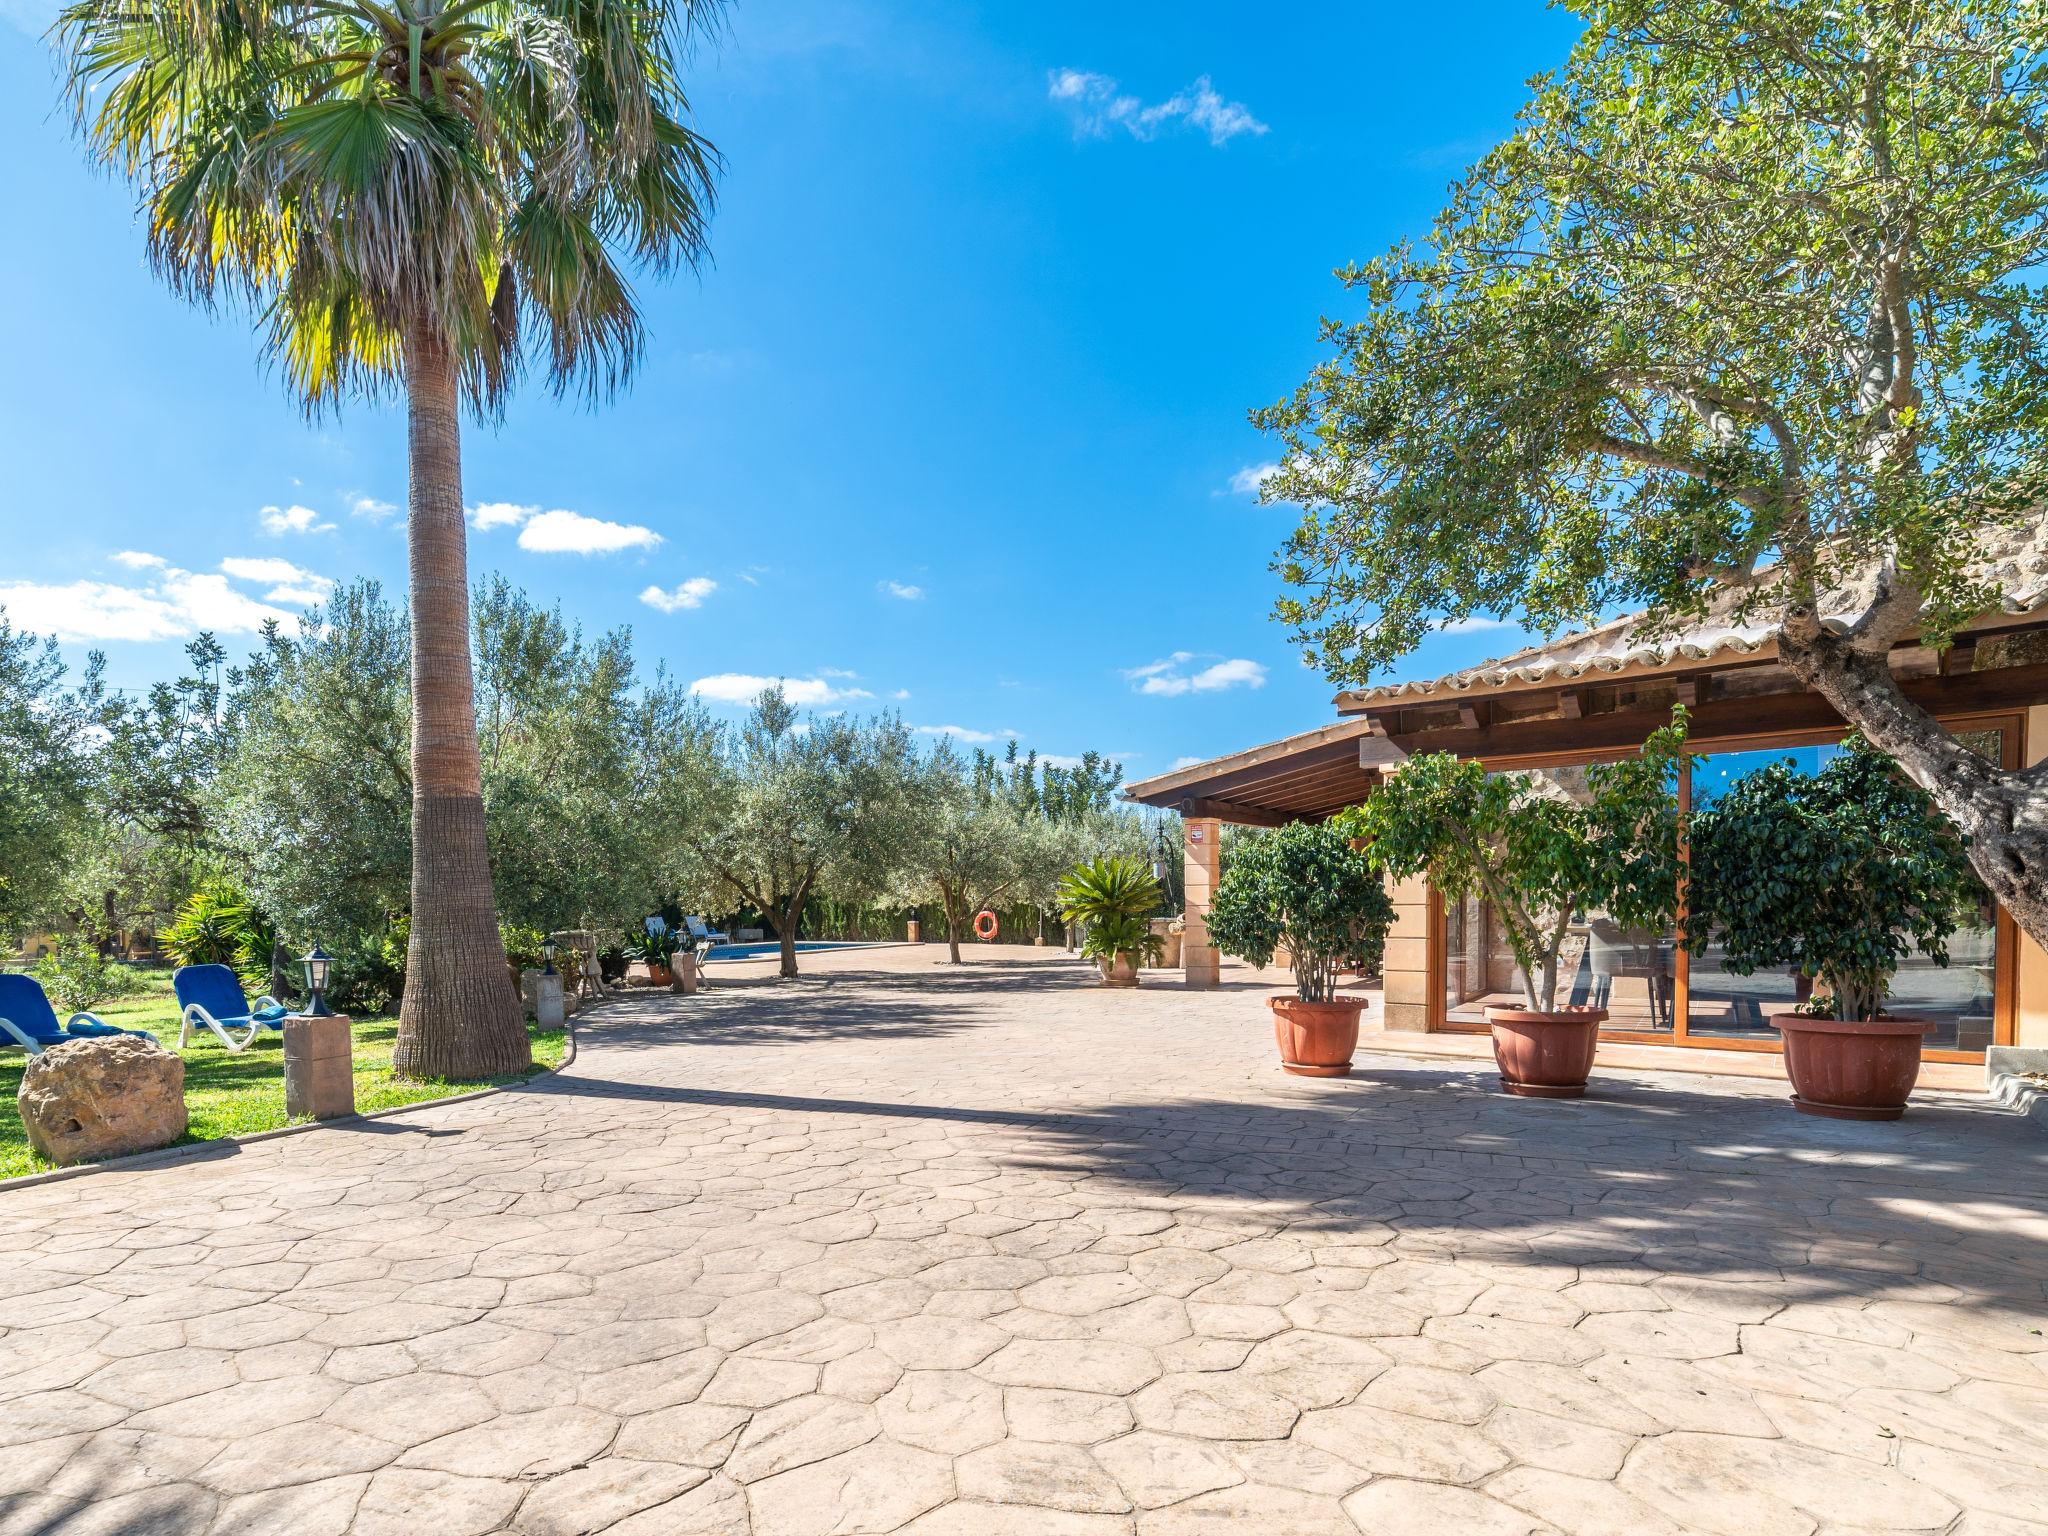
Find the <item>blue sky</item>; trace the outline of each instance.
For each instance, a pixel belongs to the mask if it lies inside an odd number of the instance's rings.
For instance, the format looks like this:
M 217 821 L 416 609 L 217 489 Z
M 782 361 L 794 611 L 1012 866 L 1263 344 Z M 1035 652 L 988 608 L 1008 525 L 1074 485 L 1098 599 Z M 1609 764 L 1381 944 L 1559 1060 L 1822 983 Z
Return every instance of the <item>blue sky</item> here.
M 895 0 L 741 0 L 692 73 L 698 124 L 728 157 L 710 264 L 701 276 L 640 284 L 653 342 L 630 393 L 595 411 L 528 387 L 499 427 L 471 427 L 465 443 L 474 571 L 496 570 L 594 629 L 629 623 L 644 666 L 660 661 L 722 703 L 776 675 L 820 707 L 899 707 L 910 722 L 1070 755 L 1091 747 L 1123 756 L 1132 778 L 1327 722 L 1332 687 L 1301 664 L 1268 614 L 1277 588 L 1267 564 L 1293 520 L 1247 490 L 1274 450 L 1244 416 L 1292 388 L 1316 357 L 1317 317 L 1347 309 L 1330 270 L 1424 229 L 1459 166 L 1509 128 L 1529 76 L 1563 61 L 1573 19 L 1528 0 L 1434 7 L 913 3 Z M 403 422 L 392 408 L 359 406 L 309 426 L 266 370 L 244 316 L 203 314 L 170 297 L 148 272 L 128 188 L 83 168 L 38 31 L 52 0 L 0 0 L 0 205 L 30 211 L 0 243 L 9 367 L 0 376 L 0 597 L 16 622 L 105 650 L 114 682 L 133 687 L 174 671 L 184 635 L 206 623 L 240 652 L 265 611 L 296 612 L 328 583 L 366 573 L 402 588 Z M 1437 636 L 1402 670 L 1429 674 L 1514 647 L 1512 630 Z

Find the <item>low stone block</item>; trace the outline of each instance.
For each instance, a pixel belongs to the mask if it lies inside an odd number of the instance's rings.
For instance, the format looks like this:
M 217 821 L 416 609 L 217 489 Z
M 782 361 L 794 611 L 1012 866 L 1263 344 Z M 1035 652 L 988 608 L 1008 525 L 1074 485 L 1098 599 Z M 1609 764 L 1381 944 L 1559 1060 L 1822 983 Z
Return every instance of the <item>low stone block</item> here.
M 16 1099 L 27 1138 L 38 1153 L 60 1166 L 157 1149 L 177 1141 L 187 1130 L 188 1118 L 183 1092 L 185 1069 L 183 1059 L 147 1038 L 126 1035 L 75 1041 L 52 1047 L 28 1061 Z
M 347 1016 L 335 1015 L 322 1017 L 292 1016 L 283 1021 L 286 1111 L 289 1116 L 328 1119 L 354 1113 L 354 1090 L 351 1023 Z

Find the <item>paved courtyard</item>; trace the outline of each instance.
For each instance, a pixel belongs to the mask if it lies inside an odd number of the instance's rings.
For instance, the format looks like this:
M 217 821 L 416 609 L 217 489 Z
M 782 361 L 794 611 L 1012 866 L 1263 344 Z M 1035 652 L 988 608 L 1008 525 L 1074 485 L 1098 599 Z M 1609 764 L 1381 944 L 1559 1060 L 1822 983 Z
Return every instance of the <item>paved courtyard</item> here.
M 1898 1126 L 1839 1125 L 1792 1115 L 1776 1083 L 1609 1071 L 1581 1104 L 1507 1100 L 1473 1064 L 1372 1054 L 1348 1081 L 1289 1080 L 1275 1069 L 1262 983 L 1238 970 L 1219 993 L 1096 991 L 1078 963 L 1039 950 L 982 950 L 958 972 L 933 948 L 806 957 L 812 978 L 791 987 L 730 978 L 708 996 L 628 998 L 585 1016 L 575 1065 L 533 1088 L 180 1163 L 0 1194 L 0 1532 L 519 1533 L 1052 1536 L 1128 1533 L 1607 1533 L 2048 1532 L 2048 1138 L 1962 1097 L 1930 1097 Z

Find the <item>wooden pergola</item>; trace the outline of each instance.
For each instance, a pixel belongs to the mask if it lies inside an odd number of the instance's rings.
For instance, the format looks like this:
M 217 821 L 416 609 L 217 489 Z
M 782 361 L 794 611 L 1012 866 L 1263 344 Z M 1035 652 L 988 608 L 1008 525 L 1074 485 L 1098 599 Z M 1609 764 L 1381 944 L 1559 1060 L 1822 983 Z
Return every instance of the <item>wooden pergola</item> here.
M 1502 769 L 1580 764 L 1629 753 L 1683 704 L 1696 751 L 1723 752 L 1839 740 L 1848 726 L 1826 701 L 1803 687 L 1779 658 L 1770 626 L 1745 617 L 1743 588 L 1729 588 L 1700 620 L 1669 630 L 1632 615 L 1434 679 L 1388 683 L 1337 694 L 1335 723 L 1131 784 L 1124 793 L 1134 802 L 1178 811 L 1187 825 L 1188 921 L 1183 951 L 1189 985 L 1215 985 L 1219 965 L 1203 925 L 1224 823 L 1260 827 L 1324 818 L 1371 795 L 1381 776 L 1417 752 L 1446 751 Z M 2008 767 L 2048 757 L 2048 524 L 2022 531 L 1987 551 L 1981 567 L 2005 598 L 1999 610 L 1971 623 L 1943 653 L 1912 643 L 1895 647 L 1890 663 L 1906 695 L 1957 730 L 1996 732 Z M 1398 918 L 1388 949 L 1385 998 L 1389 1028 L 1443 1028 L 1442 913 L 1424 882 L 1394 891 Z M 2016 936 L 2001 913 L 2000 1043 L 2041 1032 L 2048 1044 L 2048 962 Z M 1845 623 L 1868 595 L 1850 588 L 1829 603 L 1830 622 Z

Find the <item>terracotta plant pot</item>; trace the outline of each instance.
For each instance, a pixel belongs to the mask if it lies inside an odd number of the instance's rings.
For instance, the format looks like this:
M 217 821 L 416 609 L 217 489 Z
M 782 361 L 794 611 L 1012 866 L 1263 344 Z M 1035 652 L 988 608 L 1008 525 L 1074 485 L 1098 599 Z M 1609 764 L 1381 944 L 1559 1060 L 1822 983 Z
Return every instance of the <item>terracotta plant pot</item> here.
M 1575 1007 L 1548 1012 L 1491 1005 L 1485 1009 L 1503 1090 L 1511 1095 L 1550 1098 L 1576 1098 L 1584 1095 L 1595 1057 L 1599 1026 L 1608 1018 L 1607 1009 L 1596 1007 Z
M 670 986 L 674 981 L 672 967 L 648 965 L 649 984 L 655 987 L 665 988 Z
M 1901 1117 L 1920 1071 L 1922 1041 L 1936 1026 L 1929 1022 L 1907 1018 L 1888 1018 L 1871 1021 L 1841 1021 L 1796 1014 L 1779 1014 L 1769 1021 L 1783 1039 L 1785 1069 L 1793 1089 L 1793 1105 L 1801 1112 L 1826 1117 L 1859 1120 L 1894 1120 Z
M 1268 1000 L 1273 1014 L 1275 1037 L 1284 1070 L 1290 1074 L 1321 1077 L 1341 1077 L 1349 1074 L 1365 1000 L 1357 998 L 1339 998 L 1329 1002 L 1313 1002 L 1290 996 L 1277 996 Z
M 1098 962 L 1104 984 L 1113 987 L 1137 987 L 1139 983 L 1136 953 L 1129 951 L 1118 951 L 1113 960 L 1105 959 Z

